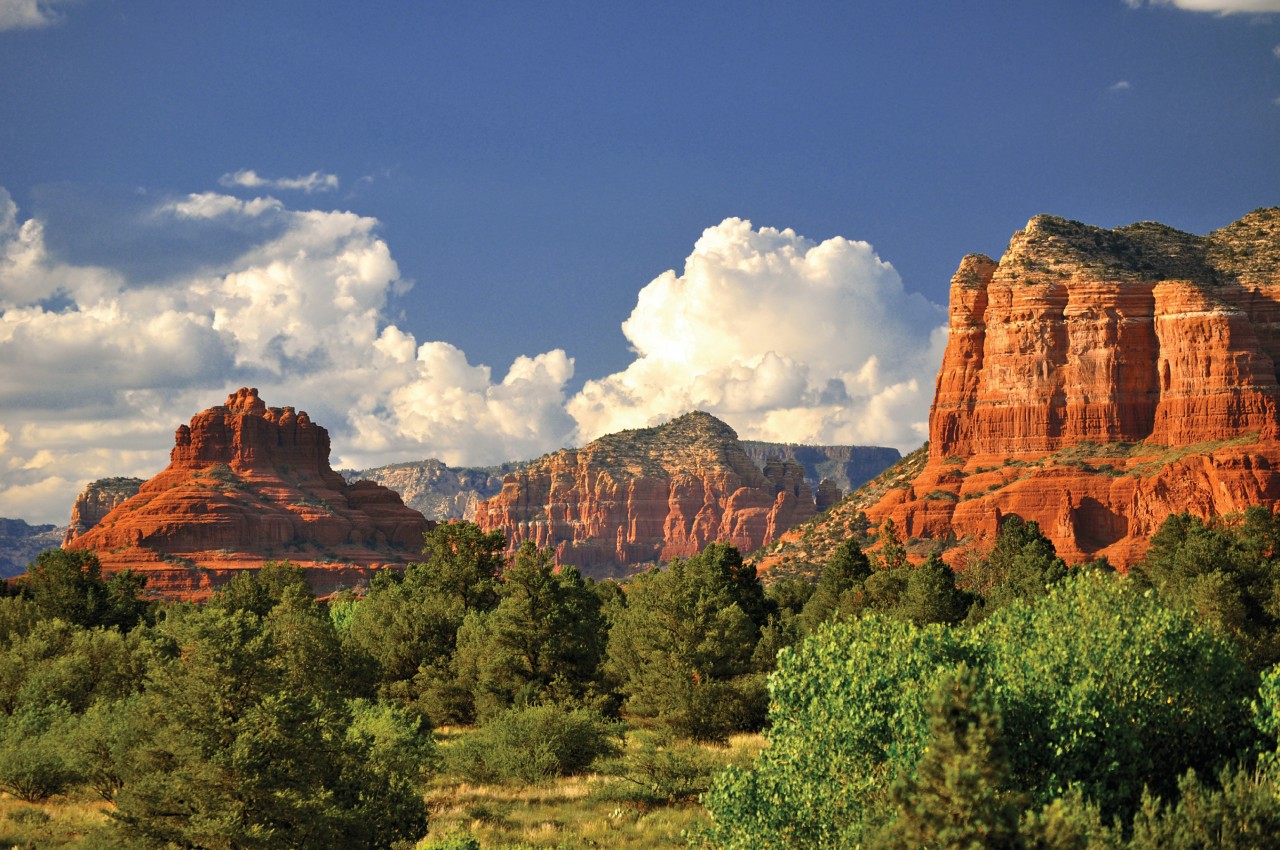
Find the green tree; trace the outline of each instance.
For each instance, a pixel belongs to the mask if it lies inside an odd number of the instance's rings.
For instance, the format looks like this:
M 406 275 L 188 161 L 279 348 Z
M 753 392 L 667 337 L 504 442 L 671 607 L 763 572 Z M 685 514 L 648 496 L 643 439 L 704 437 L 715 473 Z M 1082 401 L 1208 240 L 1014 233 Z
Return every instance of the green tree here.
M 751 768 L 729 767 L 703 799 L 714 820 L 707 838 L 712 846 L 741 850 L 782 850 L 786 848 L 846 848 L 860 845 L 892 815 L 889 788 L 895 776 L 910 772 L 919 760 L 928 737 L 928 699 L 948 672 L 969 655 L 958 636 L 938 625 L 918 628 L 906 622 L 872 614 L 857 620 L 828 621 L 815 634 L 780 656 L 777 672 L 770 678 L 770 741 Z
M 0 652 L 0 713 L 9 714 L 60 704 L 77 713 L 85 711 L 95 701 L 123 698 L 139 689 L 154 649 L 138 629 L 126 635 L 112 629 L 84 629 L 59 619 L 39 621 L 29 634 L 13 641 Z
M 424 562 L 411 564 L 406 571 L 406 580 L 449 598 L 459 598 L 467 610 L 488 610 L 497 603 L 497 580 L 506 565 L 506 537 L 501 531 L 483 532 L 478 525 L 469 522 L 453 521 L 439 524 L 425 535 Z
M 471 689 L 480 718 L 487 718 L 508 707 L 551 700 L 576 702 L 598 696 L 599 667 L 604 653 L 606 629 L 600 600 L 572 565 L 556 570 L 551 552 L 538 549 L 527 541 L 505 573 L 498 590 L 500 602 L 491 612 L 472 612 L 464 621 L 458 635 L 458 665 L 460 682 Z
M 455 658 L 459 630 L 469 612 L 488 612 L 498 601 L 498 577 L 505 563 L 505 540 L 500 532 L 485 534 L 473 522 L 442 523 L 426 535 L 426 561 L 409 565 L 403 574 L 388 571 L 376 576 L 366 597 L 343 615 L 346 624 L 341 634 L 344 656 L 357 668 L 367 665 L 372 669 L 373 693 L 385 698 L 394 698 L 421 711 L 435 724 L 474 720 L 474 706 L 469 688 L 459 684 Z
M 1056 550 L 1035 521 L 1025 521 L 1015 514 L 1004 518 L 992 549 L 986 556 L 971 560 L 960 578 L 961 587 L 976 596 L 969 613 L 970 621 L 979 621 L 992 613 L 1017 601 L 1029 601 L 1043 595 L 1050 585 L 1062 580 L 1067 574 L 1068 569 L 1064 561 L 1056 556 Z
M 52 703 L 43 706 L 27 708 L 16 714 L 0 718 L 0 788 L 21 800 L 35 802 L 63 792 L 78 778 L 67 744 L 67 732 L 74 720 L 64 704 Z
M 39 553 L 20 580 L 23 594 L 32 601 L 42 617 L 50 619 L 57 618 L 83 627 L 106 626 L 130 629 L 144 618 L 147 606 L 140 596 L 146 580 L 126 569 L 105 582 L 102 578 L 100 562 L 94 553 L 84 550 L 51 549 Z
M 300 596 L 311 596 L 305 570 L 287 561 L 269 561 L 258 570 L 241 570 L 234 575 L 229 583 L 216 592 L 209 604 L 233 610 L 242 610 L 265 616 L 290 593 Z
M 1256 681 L 1224 640 L 1113 575 L 1090 570 L 1059 583 L 1033 604 L 1024 602 L 1003 609 L 981 624 L 971 635 L 988 679 L 993 682 L 1008 739 L 1012 770 L 1039 806 L 1079 785 L 1088 800 L 1098 803 L 1106 820 L 1117 814 L 1127 819 L 1140 802 L 1145 787 L 1162 797 L 1175 793 L 1177 778 L 1190 768 L 1210 777 L 1257 740 L 1248 709 Z
M 1247 708 L 1256 682 L 1225 640 L 1110 573 L 1087 570 L 1054 585 L 1043 597 L 1011 603 L 971 630 L 925 627 L 871 614 L 858 620 L 830 622 L 781 658 L 771 685 L 769 744 L 752 768 L 727 770 L 704 799 L 714 819 L 711 843 L 729 848 L 850 847 L 865 842 L 891 815 L 890 782 L 894 776 L 911 777 L 925 749 L 928 697 L 948 670 L 963 662 L 977 669 L 1001 718 L 1012 786 L 1038 808 L 1077 793 L 1086 809 L 1047 809 L 1035 835 L 1075 840 L 1090 821 L 1129 820 L 1143 804 L 1144 787 L 1161 800 L 1178 794 L 1177 779 L 1190 769 L 1209 777 L 1258 745 Z M 1266 680 L 1257 711 L 1265 732 L 1271 729 L 1274 695 L 1280 687 Z M 1060 846 L 1091 847 L 1086 837 Z
M 872 846 L 910 850 L 922 848 L 1013 850 L 1022 846 L 1018 825 L 1024 801 L 1010 790 L 1010 772 L 998 710 L 973 669 L 961 666 L 952 677 L 942 681 L 929 706 L 929 743 L 914 771 L 899 777 L 890 794 L 898 813 Z
M 1193 613 L 1196 617 L 1240 646 L 1253 669 L 1260 670 L 1280 659 L 1280 565 L 1274 543 L 1280 521 L 1266 508 L 1255 507 L 1247 511 L 1240 525 L 1205 521 L 1186 513 L 1169 516 L 1152 539 L 1145 559 L 1132 570 L 1136 582 L 1154 588 L 1167 603 Z
M 282 654 L 276 632 L 250 611 L 211 607 L 170 616 L 163 626 L 178 650 L 174 658 L 151 669 L 142 708 L 153 721 L 153 734 L 131 754 L 127 778 L 116 795 L 112 840 L 119 846 L 167 848 L 387 847 L 392 841 L 415 839 L 426 830 L 419 785 L 412 782 L 392 784 L 382 772 L 370 768 L 371 752 L 358 736 L 349 740 L 350 718 L 342 704 L 324 691 L 324 682 L 300 682 L 291 675 L 287 652 Z
M 734 548 L 716 543 L 701 554 L 637 576 L 628 586 L 625 607 L 616 614 L 608 639 L 608 666 L 626 700 L 626 710 L 635 717 L 654 718 L 679 734 L 706 740 L 722 740 L 731 730 L 755 727 L 763 718 L 763 696 L 760 677 L 753 668 L 753 654 L 769 609 L 753 568 L 745 566 Z
M 907 569 L 906 584 L 892 613 L 917 625 L 932 623 L 956 624 L 963 620 L 972 602 L 971 596 L 958 588 L 955 572 L 935 553 L 919 566 Z
M 844 596 L 856 590 L 860 591 L 863 583 L 870 577 L 873 571 L 869 560 L 855 541 L 851 539 L 843 542 L 838 546 L 825 566 L 813 595 L 806 604 L 800 616 L 801 631 L 805 634 L 813 633 L 821 623 L 833 617 L 844 606 L 852 608 L 852 604 Z
M 873 565 L 876 571 L 893 571 L 909 566 L 907 551 L 901 539 L 899 530 L 891 517 L 887 517 L 881 525 L 877 536 L 878 546 L 873 555 Z

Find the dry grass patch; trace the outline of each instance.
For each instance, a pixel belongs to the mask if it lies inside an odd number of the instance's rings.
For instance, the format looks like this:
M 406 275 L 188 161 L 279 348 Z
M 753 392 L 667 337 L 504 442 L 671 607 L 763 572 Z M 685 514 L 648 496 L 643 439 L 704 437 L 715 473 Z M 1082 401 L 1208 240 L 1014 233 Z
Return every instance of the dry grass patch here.
M 444 775 L 434 780 L 426 796 L 431 815 L 429 836 L 418 846 L 427 847 L 449 836 L 463 834 L 474 836 L 485 850 L 530 850 L 547 848 L 568 849 L 608 847 L 612 850 L 640 850 L 685 847 L 687 833 L 705 824 L 707 812 L 695 801 L 660 802 L 630 793 L 626 783 L 615 777 L 593 773 L 561 778 L 534 785 L 471 784 Z M 740 735 L 732 737 L 726 747 L 702 747 L 722 764 L 751 762 L 766 744 L 762 735 Z M 462 734 L 462 730 L 449 729 L 444 736 L 444 746 Z M 628 738 L 628 749 L 641 746 L 634 734 Z
M 84 846 L 88 833 L 105 823 L 110 805 L 96 798 L 82 797 L 56 797 L 40 803 L 27 803 L 3 793 L 0 797 L 0 849 L 20 848 L 24 850 L 70 850 Z

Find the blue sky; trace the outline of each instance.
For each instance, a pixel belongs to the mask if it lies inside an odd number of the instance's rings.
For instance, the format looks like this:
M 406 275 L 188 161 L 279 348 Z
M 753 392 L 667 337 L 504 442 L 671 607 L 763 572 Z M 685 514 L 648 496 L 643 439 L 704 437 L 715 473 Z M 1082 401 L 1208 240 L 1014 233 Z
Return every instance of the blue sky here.
M 1041 211 L 1111 227 L 1149 218 L 1200 234 L 1280 199 L 1280 0 L 880 3 L 222 3 L 0 0 L 0 388 L 0 515 L 64 521 L 71 494 L 100 474 L 152 474 L 163 465 L 174 427 L 244 382 L 259 385 L 269 404 L 305 407 L 334 433 L 335 463 L 362 464 L 437 455 L 458 464 L 528 456 L 702 406 L 750 437 L 915 445 L 932 393 L 950 275 L 966 252 L 1000 254 L 1012 233 Z

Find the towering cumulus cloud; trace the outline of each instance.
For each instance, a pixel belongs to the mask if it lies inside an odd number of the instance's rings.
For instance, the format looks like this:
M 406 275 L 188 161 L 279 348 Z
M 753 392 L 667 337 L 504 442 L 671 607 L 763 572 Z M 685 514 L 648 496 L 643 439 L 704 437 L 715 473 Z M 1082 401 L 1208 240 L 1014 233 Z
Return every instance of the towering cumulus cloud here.
M 908 449 L 925 439 L 932 384 L 945 342 L 945 312 L 919 295 L 907 293 L 897 272 L 877 256 L 869 244 L 836 237 L 816 245 L 789 229 L 753 228 L 749 221 L 731 218 L 703 232 L 680 275 L 670 270 L 641 289 L 636 307 L 622 327 L 638 356 L 625 371 L 588 383 L 568 405 L 586 439 L 621 428 L 648 425 L 695 408 L 719 415 L 747 437 L 801 442 L 893 444 Z
M 240 386 L 256 386 L 271 402 L 301 406 L 333 433 L 337 465 L 361 466 L 433 456 L 452 464 L 484 464 L 531 457 L 620 428 L 649 424 L 698 408 L 720 415 L 746 436 L 783 440 L 917 445 L 923 438 L 932 378 L 942 347 L 942 309 L 904 290 L 898 275 L 865 244 L 838 238 L 816 244 L 794 234 L 731 218 L 703 233 L 680 276 L 670 271 L 645 286 L 623 327 L 638 356 L 625 371 L 589 382 L 570 399 L 575 362 L 563 349 L 517 358 L 503 374 L 472 362 L 448 341 L 420 341 L 387 318 L 389 300 L 408 286 L 372 218 L 341 211 L 295 210 L 275 198 L 202 193 L 122 207 L 94 228 L 99 241 L 78 249 L 54 219 L 24 218 L 8 193 L 0 193 L 0 515 L 62 522 L 77 491 L 90 479 L 114 475 L 150 476 L 163 467 L 175 425 Z

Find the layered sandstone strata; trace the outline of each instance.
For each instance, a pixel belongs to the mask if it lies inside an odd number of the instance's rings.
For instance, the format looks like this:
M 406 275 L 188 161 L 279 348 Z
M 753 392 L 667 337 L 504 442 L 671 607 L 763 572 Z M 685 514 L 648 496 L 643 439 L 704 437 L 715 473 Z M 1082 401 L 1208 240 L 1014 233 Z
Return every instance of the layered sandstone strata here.
M 1168 513 L 1187 509 L 1204 516 L 1223 515 L 1280 499 L 1277 365 L 1280 361 L 1280 209 L 1263 209 L 1203 238 L 1150 222 L 1109 230 L 1039 215 L 1014 236 L 999 263 L 978 255 L 965 257 L 951 284 L 950 332 L 931 413 L 928 463 L 910 485 L 890 491 L 867 512 L 874 522 L 891 515 L 906 534 L 933 546 L 939 540 L 987 540 L 1005 514 L 1037 520 L 1062 554 L 1077 561 L 1101 554 L 1123 567 L 1142 555 L 1146 540 Z
M 767 462 L 763 470 L 752 461 L 730 427 L 706 413 L 693 412 L 660 427 L 625 431 L 596 440 L 584 447 L 552 453 L 507 476 L 500 494 L 478 506 L 475 521 L 486 530 L 504 530 L 513 551 L 527 540 L 553 550 L 559 564 L 572 564 L 595 576 L 623 574 L 641 565 L 691 556 L 712 542 L 728 542 L 748 552 L 778 538 L 786 529 L 815 515 L 815 498 L 801 465 L 778 457 Z
M 405 507 L 397 494 L 369 481 L 349 484 L 329 467 L 330 440 L 327 431 L 291 407 L 269 408 L 254 389 L 240 389 L 223 404 L 204 411 L 177 429 L 169 466 L 84 533 L 73 537 L 65 547 L 96 551 L 107 573 L 127 568 L 146 572 L 149 589 L 167 595 L 199 597 L 229 578 L 235 569 L 258 567 L 267 560 L 289 560 L 306 568 L 315 590 L 325 592 L 365 580 L 373 568 L 404 563 L 420 552 L 427 522 L 420 513 Z

